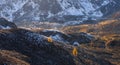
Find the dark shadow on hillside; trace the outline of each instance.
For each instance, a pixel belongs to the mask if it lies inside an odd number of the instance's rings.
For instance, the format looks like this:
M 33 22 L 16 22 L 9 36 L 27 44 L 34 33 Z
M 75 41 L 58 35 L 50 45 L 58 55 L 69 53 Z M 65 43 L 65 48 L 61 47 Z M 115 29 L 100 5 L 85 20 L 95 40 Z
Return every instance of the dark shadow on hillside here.
M 73 58 L 70 53 L 63 48 L 63 46 L 60 46 L 59 43 L 54 42 L 52 43 L 48 43 L 46 39 L 42 38 L 41 37 L 41 41 L 37 41 L 39 40 L 37 38 L 33 38 L 36 36 L 34 34 L 32 38 L 32 34 L 30 38 L 29 36 L 29 32 L 30 34 L 33 33 L 33 32 L 27 30 L 19 29 L 15 29 L 13 30 L 8 30 L 0 31 L 0 49 L 2 50 L 15 51 L 19 53 L 28 57 L 29 58 L 19 59 L 24 61 L 26 62 L 31 64 L 29 65 L 76 65 L 73 59 Z M 6 62 L 7 61 L 3 61 L 2 63 Z M 14 62 L 10 62 L 13 64 L 14 64 Z M 59 45 L 56 45 L 57 44 Z

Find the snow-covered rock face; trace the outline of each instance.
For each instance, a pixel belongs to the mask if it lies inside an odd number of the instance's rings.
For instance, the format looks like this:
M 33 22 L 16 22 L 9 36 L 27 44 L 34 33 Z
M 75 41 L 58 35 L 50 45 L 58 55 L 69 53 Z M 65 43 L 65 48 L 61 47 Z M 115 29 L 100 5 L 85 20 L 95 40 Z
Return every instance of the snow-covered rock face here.
M 54 41 L 62 43 L 69 43 L 67 39 L 69 38 L 69 35 L 65 34 L 64 33 L 59 31 L 60 30 L 53 30 L 49 29 L 47 30 L 48 29 L 44 30 L 40 32 L 38 32 L 42 35 L 44 35 L 48 37 L 51 37 Z
M 1 17 L 5 17 L 12 21 L 21 21 L 19 20 L 26 21 L 40 21 L 45 20 L 49 18 L 59 16 L 70 15 L 85 16 L 83 15 L 88 16 L 100 17 L 107 14 L 109 11 L 110 13 L 110 11 L 106 9 L 110 7 L 108 6 L 113 6 L 114 8 L 114 5 L 117 6 L 118 0 L 113 1 L 111 0 L 1 0 L 0 5 L 0 15 Z

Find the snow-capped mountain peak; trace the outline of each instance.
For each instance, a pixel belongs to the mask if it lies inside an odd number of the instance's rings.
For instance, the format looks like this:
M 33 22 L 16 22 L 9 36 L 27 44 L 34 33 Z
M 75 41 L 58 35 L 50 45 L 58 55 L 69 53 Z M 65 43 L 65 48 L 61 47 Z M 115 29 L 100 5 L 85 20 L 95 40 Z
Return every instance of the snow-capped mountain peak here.
M 91 0 L 1 0 L 0 5 L 0 16 L 3 17 L 4 17 L 12 21 L 21 21 L 19 20 L 26 21 L 42 21 L 46 20 L 50 18 L 53 18 L 57 16 L 60 17 L 58 16 L 63 16 L 63 17 L 67 15 L 68 17 L 68 15 L 79 16 L 87 16 L 92 17 L 90 16 L 97 17 L 101 17 L 109 13 L 110 12 L 106 10 L 109 9 L 109 6 L 114 6 L 112 5 L 118 6 L 113 3 L 119 4 L 118 3 L 118 1 L 106 0 L 93 0 L 95 1 Z

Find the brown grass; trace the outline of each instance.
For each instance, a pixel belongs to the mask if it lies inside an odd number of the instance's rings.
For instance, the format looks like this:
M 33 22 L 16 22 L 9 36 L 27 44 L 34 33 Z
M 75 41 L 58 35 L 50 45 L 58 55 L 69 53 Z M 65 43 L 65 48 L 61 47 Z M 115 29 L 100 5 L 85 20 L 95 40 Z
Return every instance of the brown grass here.
M 8 64 L 16 65 L 14 64 L 19 65 L 24 65 L 22 64 L 26 65 L 30 65 L 30 64 L 22 60 L 22 59 L 27 58 L 27 57 L 23 55 L 13 51 L 4 50 L 0 50 L 0 64 L 6 64 L 10 65 Z

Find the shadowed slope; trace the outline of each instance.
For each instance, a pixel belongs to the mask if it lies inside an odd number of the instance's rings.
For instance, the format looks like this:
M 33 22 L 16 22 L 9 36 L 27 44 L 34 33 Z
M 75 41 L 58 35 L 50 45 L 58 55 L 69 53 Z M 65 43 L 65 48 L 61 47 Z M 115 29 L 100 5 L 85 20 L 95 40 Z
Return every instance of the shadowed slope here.
M 6 55 L 1 52 L 2 56 L 1 58 L 0 56 L 0 59 L 2 59 L 4 60 L 0 62 L 5 63 L 8 61 L 10 62 L 8 63 L 15 64 L 20 64 L 23 62 L 16 61 L 15 60 L 16 59 L 17 59 L 23 61 L 24 61 L 29 64 L 32 65 L 75 65 L 74 61 L 73 61 L 72 57 L 63 47 L 59 45 L 54 45 L 59 43 L 54 42 L 52 43 L 47 42 L 47 40 L 45 36 L 39 34 L 26 30 L 20 29 L 18 29 L 14 30 L 5 30 L 0 32 L 0 49 L 2 50 L 15 51 L 17 52 L 15 53 L 20 53 L 20 58 L 23 55 L 27 56 L 27 58 L 23 59 L 24 58 L 20 59 L 15 56 L 8 57 L 9 55 L 9 53 L 7 57 L 3 57 Z M 15 59 L 10 59 L 8 58 L 10 58 L 16 58 Z M 13 60 L 14 60 L 14 61 L 11 61 Z M 24 62 L 23 64 L 25 64 Z

